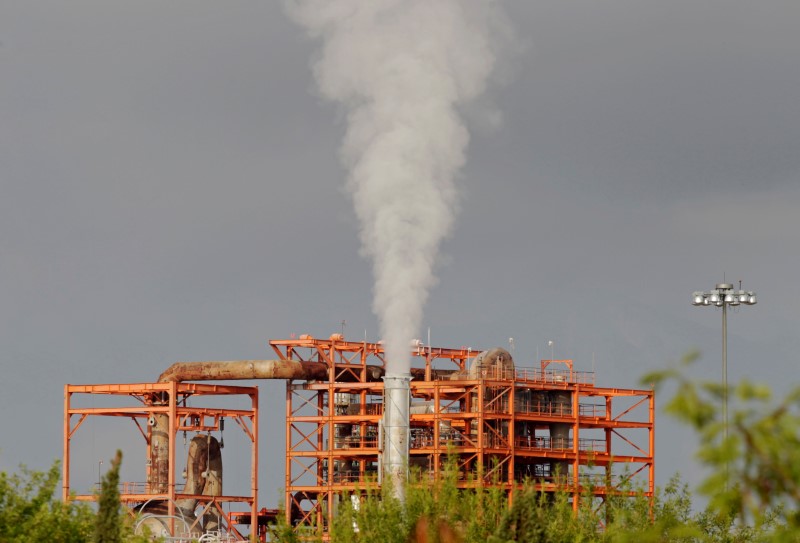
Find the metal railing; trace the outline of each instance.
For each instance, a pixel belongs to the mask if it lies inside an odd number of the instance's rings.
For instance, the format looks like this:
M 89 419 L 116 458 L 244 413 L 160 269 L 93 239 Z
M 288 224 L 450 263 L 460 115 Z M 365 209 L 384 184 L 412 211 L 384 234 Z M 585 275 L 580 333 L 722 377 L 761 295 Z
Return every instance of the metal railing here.
M 573 412 L 571 403 L 546 401 L 537 401 L 517 400 L 515 403 L 515 413 L 522 414 L 529 414 L 555 416 L 571 417 Z
M 341 416 L 344 415 L 360 415 L 362 407 L 364 408 L 364 415 L 383 415 L 383 403 L 370 402 L 364 404 L 360 403 L 350 403 L 340 407 L 337 406 L 337 415 Z
M 358 471 L 349 470 L 342 472 L 334 472 L 331 482 L 334 484 L 353 484 L 361 482 L 364 480 Z M 326 470 L 322 476 L 323 484 L 328 484 L 328 475 Z M 375 472 L 373 475 L 377 475 Z
M 606 408 L 605 404 L 579 404 L 579 416 L 583 417 L 604 418 L 606 415 Z
M 153 494 L 159 492 L 153 492 L 151 487 L 158 486 L 166 486 L 159 483 L 135 482 L 120 482 L 119 489 L 120 494 Z
M 521 436 L 516 438 L 515 442 L 516 448 L 531 450 L 573 450 L 574 440 L 571 438 L 567 438 L 543 436 Z M 606 441 L 603 439 L 591 439 L 579 438 L 578 443 L 578 450 L 582 452 L 587 452 L 606 453 Z
M 355 436 L 349 436 L 342 439 L 334 439 L 334 449 L 372 449 L 378 447 L 378 440 L 377 436 L 369 436 L 365 437 Z
M 552 384 L 576 384 L 589 385 L 593 386 L 595 383 L 595 376 L 594 372 L 547 369 L 543 370 L 540 368 L 518 368 L 510 369 L 499 367 L 484 368 L 476 377 L 469 376 L 465 376 L 464 379 L 489 379 L 523 381 Z M 451 379 L 450 375 L 442 375 L 437 378 L 440 380 L 447 380 Z

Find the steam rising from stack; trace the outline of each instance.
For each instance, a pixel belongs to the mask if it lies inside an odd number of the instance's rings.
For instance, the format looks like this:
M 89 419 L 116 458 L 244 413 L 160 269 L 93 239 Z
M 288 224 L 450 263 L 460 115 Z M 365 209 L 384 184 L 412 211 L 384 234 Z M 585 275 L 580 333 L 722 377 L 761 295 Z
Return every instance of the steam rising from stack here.
M 326 98 L 344 105 L 347 111 L 347 133 L 340 152 L 348 172 L 347 189 L 351 193 L 361 226 L 362 251 L 372 259 L 374 280 L 373 310 L 379 318 L 389 374 L 408 374 L 410 366 L 410 340 L 419 334 L 423 309 L 435 280 L 434 269 L 441 240 L 452 230 L 457 200 L 455 177 L 464 163 L 469 136 L 457 108 L 482 94 L 495 61 L 490 36 L 500 15 L 491 0 L 287 0 L 287 10 L 292 18 L 323 44 L 313 70 L 321 92 Z

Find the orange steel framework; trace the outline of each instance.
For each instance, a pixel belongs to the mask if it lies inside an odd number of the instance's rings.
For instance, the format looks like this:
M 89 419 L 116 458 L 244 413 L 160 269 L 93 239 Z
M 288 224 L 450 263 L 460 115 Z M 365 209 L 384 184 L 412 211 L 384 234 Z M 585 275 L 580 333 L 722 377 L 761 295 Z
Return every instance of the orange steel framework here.
M 458 467 L 458 488 L 493 487 L 504 489 L 511 503 L 514 491 L 528 485 L 545 492 L 565 491 L 571 494 L 574 508 L 587 492 L 602 502 L 607 495 L 635 494 L 626 483 L 633 480 L 652 498 L 654 490 L 654 391 L 595 387 L 594 373 L 574 371 L 572 360 L 542 360 L 536 368 L 516 367 L 512 364 L 482 366 L 475 363 L 480 352 L 467 348 L 456 349 L 434 348 L 417 344 L 412 353 L 408 466 L 434 479 L 441 474 L 448 459 Z M 123 483 L 120 497 L 132 510 L 151 500 L 164 505 L 166 518 L 174 517 L 176 500 L 197 500 L 203 507 L 198 519 L 208 510 L 218 511 L 226 521 L 228 532 L 244 537 L 234 526 L 250 525 L 250 535 L 266 536 L 266 524 L 275 520 L 276 510 L 257 510 L 258 452 L 258 388 L 186 382 L 65 386 L 63 499 L 94 500 L 94 494 L 70 494 L 70 442 L 89 416 L 130 418 L 148 445 L 146 483 Z M 304 378 L 286 378 L 285 516 L 293 526 L 326 530 L 342 494 L 356 494 L 381 481 L 384 354 L 381 343 L 348 342 L 336 333 L 326 340 L 303 336 L 298 339 L 269 341 L 280 360 L 316 370 Z M 248 437 L 251 445 L 251 495 L 208 496 L 180 493 L 176 478 L 176 439 L 178 432 L 210 432 L 220 430 L 223 418 L 233 419 Z M 168 418 L 168 471 L 162 475 L 150 444 L 157 418 L 163 419 Z M 228 397 L 245 395 L 250 398 L 250 409 L 235 409 L 189 406 L 190 397 Z M 74 396 L 114 397 L 109 407 L 75 407 L 87 403 L 73 400 Z M 222 512 L 224 503 L 239 504 L 229 514 Z
M 140 483 L 122 483 L 120 499 L 132 511 L 146 502 L 166 504 L 166 514 L 170 524 L 170 532 L 174 534 L 175 501 L 183 499 L 197 500 L 203 509 L 194 522 L 196 525 L 206 512 L 215 511 L 226 521 L 228 531 L 241 539 L 245 538 L 235 526 L 237 518 L 250 522 L 250 534 L 256 534 L 258 529 L 257 490 L 258 450 L 258 389 L 254 387 L 172 382 L 166 383 L 80 385 L 64 385 L 63 498 L 87 501 L 97 500 L 94 494 L 71 494 L 70 479 L 70 442 L 89 416 L 123 417 L 131 419 L 147 444 L 151 442 L 154 416 L 166 414 L 168 418 L 169 446 L 168 479 L 166 486 L 162 482 Z M 180 493 L 176 477 L 176 439 L 178 432 L 205 432 L 220 431 L 225 418 L 235 421 L 251 442 L 251 484 L 250 495 L 237 496 L 229 495 L 212 496 Z M 250 400 L 250 409 L 234 409 L 207 407 L 189 407 L 187 400 L 193 397 L 220 397 L 247 396 Z M 91 395 L 95 398 L 104 396 L 116 398 L 112 403 L 120 403 L 119 399 L 130 400 L 132 405 L 86 408 L 73 406 L 75 395 Z M 223 510 L 223 504 L 234 504 L 245 506 L 250 514 L 245 515 L 232 513 L 229 517 Z M 152 457 L 146 463 L 146 481 L 153 481 L 151 474 Z M 194 531 L 197 526 L 190 525 L 188 532 Z
M 601 502 L 608 494 L 636 494 L 627 483 L 634 478 L 651 498 L 654 491 L 654 391 L 595 387 L 593 373 L 573 371 L 572 360 L 542 360 L 538 368 L 491 368 L 472 375 L 468 364 L 479 352 L 467 348 L 448 349 L 420 346 L 413 352 L 412 365 L 409 465 L 435 478 L 442 472 L 446 458 L 456 458 L 459 488 L 490 486 L 503 488 L 511 502 L 514 491 L 527 484 L 545 492 L 566 491 L 572 494 L 573 507 L 577 508 L 580 495 L 589 492 Z M 381 434 L 383 383 L 374 368 L 384 366 L 383 347 L 380 343 L 349 342 L 337 333 L 326 341 L 302 335 L 298 340 L 274 340 L 269 343 L 281 359 L 328 364 L 327 380 L 286 383 L 286 447 L 285 488 L 286 520 L 296 526 L 326 529 L 341 495 L 358 493 L 380 479 Z

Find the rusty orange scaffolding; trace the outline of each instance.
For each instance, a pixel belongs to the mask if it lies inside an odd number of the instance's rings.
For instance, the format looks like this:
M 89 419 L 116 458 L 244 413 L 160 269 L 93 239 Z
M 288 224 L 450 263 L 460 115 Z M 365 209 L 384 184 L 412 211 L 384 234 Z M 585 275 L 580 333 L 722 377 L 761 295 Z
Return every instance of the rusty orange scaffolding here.
M 133 510 L 151 500 L 164 505 L 166 518 L 174 518 L 176 500 L 197 500 L 204 509 L 222 512 L 230 533 L 244 537 L 236 525 L 250 525 L 250 535 L 265 536 L 265 525 L 275 519 L 276 510 L 257 510 L 258 452 L 258 388 L 207 383 L 223 376 L 251 380 L 253 375 L 286 381 L 285 516 L 298 529 L 309 527 L 325 532 L 341 495 L 357 493 L 380 482 L 382 445 L 380 437 L 384 402 L 384 352 L 381 343 L 347 341 L 338 333 L 325 340 L 305 335 L 297 339 L 269 341 L 279 361 L 239 361 L 230 365 L 245 369 L 238 378 L 220 370 L 227 362 L 199 363 L 197 367 L 213 366 L 216 371 L 189 378 L 207 382 L 166 382 L 137 384 L 65 385 L 63 499 L 94 500 L 94 494 L 74 494 L 70 485 L 71 441 L 88 417 L 98 416 L 130 419 L 147 444 L 145 483 L 122 485 L 121 499 Z M 480 350 L 433 348 L 417 342 L 412 354 L 408 466 L 436 479 L 449 459 L 458 467 L 458 488 L 495 487 L 504 490 L 511 503 L 515 491 L 528 484 L 544 492 L 568 491 L 576 508 L 580 496 L 590 493 L 599 501 L 612 494 L 634 494 L 642 491 L 652 498 L 654 491 L 654 391 L 597 387 L 594 373 L 574 371 L 572 360 L 540 360 L 537 367 L 477 364 Z M 176 478 L 175 441 L 178 432 L 216 432 L 225 418 L 235 421 L 250 441 L 250 494 L 214 496 L 180 493 Z M 188 398 L 227 398 L 247 395 L 249 409 L 189 406 Z M 151 445 L 154 429 L 166 419 L 169 452 L 164 458 L 162 446 L 155 454 Z M 96 398 L 113 398 L 106 407 L 94 407 Z M 89 407 L 72 399 L 93 397 Z M 260 364 L 265 368 L 261 373 L 249 371 Z M 174 522 L 170 520 L 169 533 L 175 534 Z M 223 503 L 231 509 L 225 516 Z M 625 484 L 635 480 L 635 489 Z
M 493 486 L 505 489 L 511 502 L 514 491 L 527 484 L 546 492 L 568 491 L 576 508 L 580 496 L 588 491 L 601 501 L 609 494 L 631 494 L 641 491 L 652 498 L 654 490 L 654 391 L 595 387 L 594 373 L 573 371 L 572 360 L 541 360 L 538 368 L 491 369 L 470 376 L 467 364 L 479 353 L 470 349 L 445 349 L 420 346 L 413 351 L 412 366 L 409 465 L 437 478 L 447 457 L 455 457 L 459 472 L 458 487 Z M 280 359 L 327 364 L 327 379 L 307 382 L 286 382 L 286 468 L 285 491 L 286 519 L 295 525 L 326 529 L 335 512 L 335 505 L 342 493 L 357 493 L 380 478 L 380 427 L 383 410 L 383 383 L 375 369 L 384 367 L 383 347 L 380 343 L 347 342 L 338 333 L 325 340 L 302 336 L 298 339 L 270 341 Z M 639 483 L 635 490 L 624 483 L 635 479 Z
M 148 446 L 152 437 L 154 416 L 167 414 L 168 418 L 169 449 L 168 456 L 168 480 L 162 482 L 151 476 L 153 458 L 146 453 L 146 483 L 122 483 L 120 499 L 132 511 L 147 502 L 165 504 L 165 518 L 170 520 L 169 532 L 175 534 L 175 504 L 177 500 L 196 500 L 203 509 L 188 527 L 188 532 L 195 531 L 196 525 L 207 511 L 216 510 L 226 521 L 228 531 L 237 537 L 245 539 L 223 509 L 223 504 L 241 504 L 250 514 L 243 517 L 250 523 L 250 533 L 257 534 L 258 414 L 258 389 L 254 387 L 172 382 L 166 383 L 75 385 L 64 385 L 63 499 L 94 501 L 97 495 L 74 493 L 70 485 L 71 443 L 76 433 L 89 416 L 129 418 Z M 225 418 L 234 421 L 251 442 L 250 495 L 227 495 L 213 496 L 181 493 L 176 477 L 176 439 L 178 432 L 204 432 L 221 431 Z M 247 396 L 250 401 L 250 409 L 232 409 L 216 407 L 193 407 L 186 401 L 190 398 L 226 397 Z M 107 398 L 108 407 L 75 407 L 75 396 L 92 395 L 92 404 Z

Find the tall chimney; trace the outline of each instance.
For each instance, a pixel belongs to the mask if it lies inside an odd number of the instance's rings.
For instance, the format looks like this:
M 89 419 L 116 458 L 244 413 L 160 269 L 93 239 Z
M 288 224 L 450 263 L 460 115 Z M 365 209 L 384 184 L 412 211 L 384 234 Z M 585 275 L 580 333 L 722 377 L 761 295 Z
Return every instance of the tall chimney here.
M 405 501 L 405 485 L 408 477 L 409 439 L 410 384 L 411 374 L 385 374 L 384 379 L 384 418 L 383 471 L 387 481 L 391 481 L 392 488 L 395 496 L 401 503 Z

